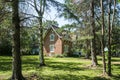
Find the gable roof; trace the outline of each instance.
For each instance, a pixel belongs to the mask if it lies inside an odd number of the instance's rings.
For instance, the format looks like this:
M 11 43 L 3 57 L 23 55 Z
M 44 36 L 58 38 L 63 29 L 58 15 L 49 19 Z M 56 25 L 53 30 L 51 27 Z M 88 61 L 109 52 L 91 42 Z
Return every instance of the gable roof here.
M 55 34 L 60 38 L 64 39 L 65 41 L 66 37 L 65 39 L 65 34 L 68 34 L 66 32 L 68 31 L 64 30 L 61 30 L 65 32 L 64 33 L 62 32 L 57 31 L 60 29 L 60 28 L 54 25 L 51 25 L 48 29 L 46 33 L 45 34 L 44 40 L 46 37 L 46 36 L 51 30 L 54 31 Z M 71 39 L 70 36 L 67 38 Z
M 51 26 L 51 29 L 56 33 L 59 38 L 63 38 L 62 37 L 56 30 L 57 29 L 59 29 L 59 27 L 53 26 Z

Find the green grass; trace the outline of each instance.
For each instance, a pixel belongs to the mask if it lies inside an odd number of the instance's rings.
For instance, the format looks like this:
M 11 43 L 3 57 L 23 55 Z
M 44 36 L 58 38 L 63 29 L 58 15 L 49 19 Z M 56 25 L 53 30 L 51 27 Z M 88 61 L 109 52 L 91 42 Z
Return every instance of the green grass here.
M 110 78 L 106 76 L 106 77 L 101 76 L 102 72 L 102 61 L 100 56 L 99 59 L 99 63 L 100 63 L 98 67 L 92 68 L 90 67 L 91 61 L 92 60 L 86 60 L 82 58 L 57 58 L 49 57 L 45 57 L 46 66 L 44 67 L 38 67 L 39 63 L 39 57 L 37 56 L 23 56 L 22 59 L 22 68 L 23 68 L 22 72 L 25 77 L 29 80 L 35 80 L 33 79 L 41 80 L 39 79 L 46 80 L 119 80 L 120 78 L 120 58 L 112 58 L 112 70 L 113 76 Z M 2 80 L 10 78 L 12 73 L 12 57 L 4 56 L 0 56 L 0 80 Z

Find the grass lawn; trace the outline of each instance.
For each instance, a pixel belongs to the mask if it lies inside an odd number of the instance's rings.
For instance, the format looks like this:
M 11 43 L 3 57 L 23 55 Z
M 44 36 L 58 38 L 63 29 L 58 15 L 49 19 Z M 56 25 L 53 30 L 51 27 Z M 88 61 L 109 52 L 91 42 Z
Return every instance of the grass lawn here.
M 45 67 L 38 67 L 39 63 L 39 58 L 38 56 L 34 56 L 30 55 L 32 56 L 23 56 L 22 59 L 23 63 L 22 61 L 23 75 L 29 80 L 120 80 L 120 58 L 112 58 L 112 70 L 113 76 L 111 78 L 107 77 L 104 77 L 100 74 L 102 74 L 102 61 L 100 56 L 99 58 L 99 66 L 94 68 L 92 68 L 88 65 L 92 64 L 90 60 L 86 60 L 82 58 L 57 58 L 49 57 L 45 57 L 46 65 Z M 10 78 L 12 73 L 11 71 L 12 69 L 12 57 L 6 56 L 0 56 L 0 80 L 4 80 Z

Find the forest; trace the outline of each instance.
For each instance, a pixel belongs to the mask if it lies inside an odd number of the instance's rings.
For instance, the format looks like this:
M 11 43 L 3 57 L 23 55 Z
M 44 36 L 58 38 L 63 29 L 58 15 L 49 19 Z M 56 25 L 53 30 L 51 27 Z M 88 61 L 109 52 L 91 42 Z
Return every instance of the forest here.
M 0 0 L 0 80 L 58 80 L 120 80 L 120 0 Z M 52 45 L 58 42 L 55 42 L 48 46 L 49 40 L 45 40 L 47 35 L 49 35 L 51 29 L 51 32 L 57 35 L 63 43 L 62 42 L 62 46 L 61 55 L 54 50 L 61 46 L 60 42 L 56 45 Z M 55 18 L 63 18 L 69 21 L 67 24 L 60 26 L 59 25 L 64 23 L 60 23 Z M 47 43 L 47 47 L 50 55 L 52 54 L 52 56 L 48 56 L 45 51 L 45 43 Z M 49 13 L 54 10 L 53 9 L 57 12 L 55 16 L 53 16 Z M 55 35 L 48 37 L 49 38 L 56 39 Z M 45 16 L 54 17 L 54 19 L 49 19 Z M 63 45 L 67 43 L 72 45 Z M 60 47 L 59 49 L 56 51 L 60 51 Z

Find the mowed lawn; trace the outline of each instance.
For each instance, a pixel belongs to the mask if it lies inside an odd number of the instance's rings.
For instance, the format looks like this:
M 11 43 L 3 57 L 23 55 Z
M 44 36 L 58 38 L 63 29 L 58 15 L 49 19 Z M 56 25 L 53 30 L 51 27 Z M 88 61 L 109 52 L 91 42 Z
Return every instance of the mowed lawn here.
M 112 71 L 113 75 L 110 79 L 110 77 L 105 77 L 101 75 L 102 73 L 102 60 L 100 56 L 99 59 L 99 66 L 94 68 L 90 67 L 91 61 L 92 60 L 87 60 L 83 58 L 57 58 L 49 57 L 45 57 L 46 66 L 44 67 L 39 67 L 39 58 L 40 57 L 31 55 L 32 56 L 22 56 L 22 66 L 23 70 L 22 70 L 24 77 L 26 77 L 27 80 L 120 80 L 120 58 L 112 58 Z M 12 57 L 6 56 L 0 56 L 0 80 L 10 79 L 9 78 L 11 77 L 12 73 Z

